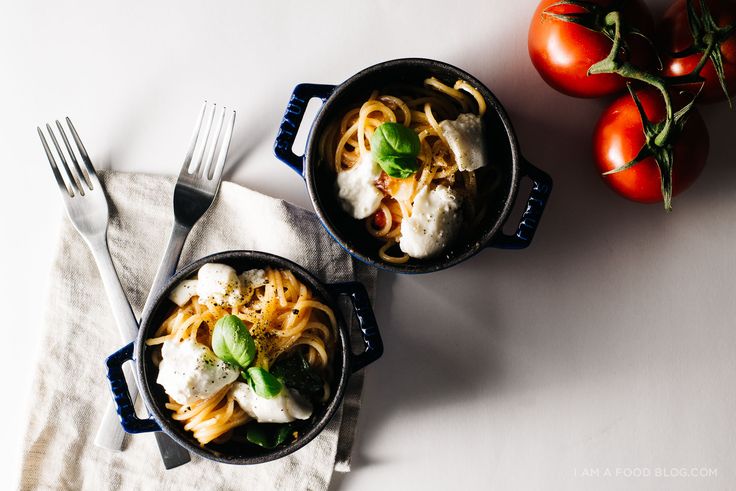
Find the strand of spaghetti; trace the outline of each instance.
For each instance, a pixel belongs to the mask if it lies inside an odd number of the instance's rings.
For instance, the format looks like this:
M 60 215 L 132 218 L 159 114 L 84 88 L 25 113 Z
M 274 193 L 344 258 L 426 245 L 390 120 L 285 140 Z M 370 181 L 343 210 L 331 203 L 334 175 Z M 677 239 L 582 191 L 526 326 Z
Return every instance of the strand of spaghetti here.
M 172 415 L 173 419 L 181 421 L 190 421 L 195 417 L 208 409 L 213 405 L 215 405 L 222 399 L 216 399 L 219 393 L 207 399 L 200 400 L 185 406 L 182 405 L 176 413 Z M 175 402 L 170 397 L 170 402 Z
M 174 339 L 179 340 L 183 339 L 186 335 L 188 328 L 197 321 L 201 317 L 198 315 L 193 315 L 188 318 L 184 320 L 179 324 L 175 326 L 175 330 L 173 331 Z
M 214 418 L 217 424 L 226 421 L 232 415 L 233 409 L 234 400 L 228 391 L 228 393 L 225 399 L 209 413 L 210 418 Z
M 336 151 L 335 160 L 336 171 L 339 172 L 342 170 L 342 165 L 343 161 L 342 157 L 344 148 L 346 143 L 353 133 L 358 131 L 358 122 L 356 122 L 344 133 L 338 143 Z M 350 168 L 351 166 L 347 167 Z
M 190 334 L 189 335 L 189 336 L 192 341 L 196 341 L 197 339 L 197 335 L 200 325 L 201 327 L 202 321 L 201 316 L 197 316 L 198 320 L 192 323 L 189 329 Z
M 324 345 L 330 336 L 329 328 L 320 322 L 311 322 L 307 320 L 305 323 L 288 331 L 279 332 L 279 337 L 286 338 L 284 344 L 291 348 L 294 340 L 304 333 L 315 330 L 325 338 L 320 340 Z
M 212 413 L 214 412 L 208 412 L 205 419 L 203 419 L 192 425 L 190 429 L 196 434 L 202 435 L 208 428 L 213 426 L 217 424 L 218 420 L 217 416 Z
M 337 326 L 336 319 L 332 310 L 332 309 L 322 303 L 315 300 L 304 301 L 303 305 L 306 306 L 311 307 L 315 309 L 323 311 L 327 316 L 330 321 L 331 326 L 334 328 Z
M 423 111 L 413 110 L 412 109 L 411 114 L 413 119 L 416 125 L 418 123 L 423 123 L 428 124 L 428 121 L 426 116 Z
M 432 146 L 429 141 L 431 133 L 430 129 L 425 129 L 419 133 L 420 147 L 420 153 L 418 157 L 421 163 L 422 168 L 426 167 L 431 165 L 433 156 L 432 151 Z M 411 198 L 413 199 L 413 195 Z M 415 190 L 416 192 L 416 185 Z
M 199 412 L 191 417 L 187 418 L 187 422 L 184 427 L 185 430 L 191 430 L 194 426 L 199 424 L 209 417 L 212 409 L 219 404 L 224 396 L 223 392 L 228 392 L 225 390 L 220 392 L 211 398 L 206 400 L 207 402 Z
M 446 146 L 447 143 L 443 133 L 432 112 L 431 105 L 429 104 L 425 104 L 424 109 L 425 114 L 429 123 L 432 127 L 434 131 Z
M 406 103 L 401 99 L 397 97 L 388 95 L 383 95 L 378 98 L 383 102 L 390 102 L 396 105 L 400 109 L 404 116 L 402 123 L 405 126 L 409 127 L 411 123 L 412 119 L 411 111 Z
M 184 312 L 182 309 L 171 314 L 162 324 L 155 333 L 155 336 L 160 336 L 166 333 L 171 333 L 170 327 L 172 323 L 177 322 L 184 316 Z
M 429 86 L 438 90 L 439 91 L 448 95 L 457 101 L 461 106 L 463 112 L 469 112 L 469 105 L 464 93 L 449 86 L 441 82 L 437 79 L 434 76 L 425 80 L 424 83 Z
M 486 103 L 484 98 L 477 89 L 464 80 L 459 80 L 454 84 L 454 89 L 459 90 L 463 90 L 470 94 L 475 100 L 478 106 L 480 116 L 483 116 L 486 110 Z
M 286 280 L 288 290 L 287 293 L 287 299 L 292 302 L 296 300 L 300 292 L 299 284 L 296 278 L 292 272 L 287 270 L 282 270 L 282 275 Z
M 325 339 L 330 339 L 330 331 L 328 327 L 324 324 L 320 322 L 309 322 L 306 326 L 304 330 L 306 331 L 317 330 L 323 335 Z
M 161 336 L 147 339 L 145 342 L 147 346 L 153 346 L 157 345 L 162 344 L 166 341 L 171 340 L 173 340 L 173 335 L 171 334 Z
M 248 311 L 244 311 L 242 310 L 236 314 L 235 315 L 247 323 L 253 324 L 257 322 L 259 318 L 259 317 L 258 313 Z
M 420 176 L 418 184 L 413 197 L 415 197 L 423 188 L 428 186 L 431 181 L 434 177 L 436 171 L 431 165 L 422 169 L 422 173 Z
M 218 437 L 234 428 L 244 424 L 250 420 L 248 416 L 244 414 L 224 424 L 221 424 L 214 427 L 204 429 L 203 431 L 199 431 L 195 436 L 202 445 L 210 442 Z
M 301 345 L 305 345 L 309 346 L 316 351 L 322 362 L 319 366 L 326 366 L 329 362 L 327 353 L 325 349 L 324 345 L 321 340 L 317 339 L 312 336 L 308 335 L 302 335 L 294 344 L 294 346 Z
M 395 240 L 390 240 L 385 243 L 379 250 L 379 257 L 385 261 L 396 264 L 404 263 L 409 260 L 408 254 L 404 254 L 404 255 L 400 257 L 392 256 L 387 253 L 387 250 L 397 244 Z
M 183 418 L 190 418 L 198 414 L 209 406 L 218 402 L 226 395 L 228 388 L 224 388 L 219 391 L 208 398 L 204 399 L 199 399 L 186 405 L 180 405 L 179 416 Z M 176 402 L 170 398 L 171 404 Z
M 390 121 L 396 122 L 396 117 L 394 111 L 385 104 L 379 100 L 375 99 L 372 99 L 365 102 L 362 106 L 359 113 L 361 117 L 365 117 L 369 116 L 372 112 L 378 112 L 382 113 L 385 118 Z
M 360 112 L 360 108 L 356 108 L 347 112 L 341 121 L 340 126 L 340 133 L 345 133 L 348 127 L 354 123 L 358 116 Z
M 286 329 L 275 330 L 274 332 L 277 336 L 282 337 L 287 337 L 292 336 L 296 333 L 302 332 L 308 323 L 310 318 L 306 317 L 294 326 Z
M 272 277 L 275 282 L 276 287 L 276 291 L 278 300 L 281 307 L 285 307 L 287 305 L 287 301 L 285 296 L 284 291 L 282 276 L 280 272 L 276 270 L 272 270 Z
M 369 142 L 377 128 L 381 125 L 384 121 L 374 118 L 368 117 L 365 120 L 364 132 L 364 136 Z
M 228 400 L 225 412 L 222 416 L 221 419 L 223 421 L 228 421 L 233 415 L 235 407 L 235 401 L 233 397 L 229 394 L 228 395 Z
M 294 303 L 289 310 L 283 313 L 284 319 L 281 324 L 281 329 L 275 332 L 280 336 L 287 335 L 288 332 L 301 326 L 305 325 L 311 312 L 307 312 L 301 306 L 303 301 L 307 301 L 308 297 L 302 290 L 300 297 Z M 294 323 L 299 321 L 295 327 Z M 281 315 L 280 317 L 276 320 L 281 320 Z
M 357 134 L 360 153 L 362 155 L 366 153 L 367 151 L 365 136 L 366 119 L 372 112 L 377 111 L 382 113 L 386 120 L 393 122 L 397 121 L 395 115 L 391 109 L 379 101 L 375 100 L 369 100 L 362 105 L 360 109 L 358 123 L 358 129 Z
M 411 207 L 405 203 L 400 201 L 396 201 L 397 204 L 400 210 L 399 216 L 404 217 L 410 217 L 411 215 Z M 397 225 L 401 223 L 401 220 L 397 220 Z
M 267 276 L 270 279 L 265 288 L 264 296 L 263 301 L 264 302 L 263 307 L 261 311 L 261 319 L 266 321 L 270 323 L 270 319 L 271 319 L 276 308 L 277 300 L 277 295 L 276 288 L 273 281 L 270 277 L 272 274 L 267 272 Z
M 234 428 L 242 425 L 248 422 L 251 419 L 246 415 L 240 415 L 228 423 L 219 425 L 215 427 L 205 429 L 197 432 L 197 436 L 201 444 L 203 445 L 216 439 L 220 436 L 230 431 Z

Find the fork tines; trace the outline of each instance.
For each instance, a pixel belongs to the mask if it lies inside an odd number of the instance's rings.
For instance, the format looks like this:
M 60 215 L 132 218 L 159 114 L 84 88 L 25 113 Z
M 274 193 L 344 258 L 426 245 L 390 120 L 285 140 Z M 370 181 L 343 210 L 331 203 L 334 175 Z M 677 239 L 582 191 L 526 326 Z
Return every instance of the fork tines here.
M 55 123 L 64 145 L 66 152 L 60 146 L 51 124 L 46 124 L 46 129 L 56 151 L 56 155 L 65 171 L 64 175 L 66 179 L 62 176 L 53 151 L 49 146 L 41 127 L 37 127 L 37 131 L 59 187 L 62 193 L 66 192 L 69 197 L 81 196 L 99 186 L 99 181 L 85 148 L 71 120 L 67 117 L 66 122 L 75 144 L 77 151 L 85 167 L 80 166 L 78 158 L 70 143 L 64 128 L 57 119 Z M 67 161 L 67 155 L 72 165 L 71 168 Z
M 236 112 L 223 107 L 218 111 L 216 104 L 208 105 L 206 100 L 202 106 L 192 137 L 188 151 L 181 170 L 180 175 L 189 175 L 193 177 L 203 177 L 208 180 L 219 181 L 224 165 L 233 130 Z M 203 129 L 202 122 L 206 122 Z

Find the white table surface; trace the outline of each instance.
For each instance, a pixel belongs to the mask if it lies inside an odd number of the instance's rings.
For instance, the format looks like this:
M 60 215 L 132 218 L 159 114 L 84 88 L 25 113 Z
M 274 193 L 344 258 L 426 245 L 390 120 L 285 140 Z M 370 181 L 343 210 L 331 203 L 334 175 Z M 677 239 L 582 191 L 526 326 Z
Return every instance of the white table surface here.
M 0 159 L 2 163 L 0 297 L 4 336 L 0 368 L 3 375 L 1 489 L 16 483 L 25 415 L 34 390 L 30 379 L 40 340 L 44 288 L 63 210 L 34 126 L 67 115 L 72 116 L 98 168 L 169 174 L 177 173 L 197 110 L 204 98 L 234 106 L 238 114 L 227 179 L 309 208 L 303 181 L 271 154 L 275 132 L 293 86 L 300 82 L 337 83 L 370 64 L 397 57 L 422 56 L 451 62 L 478 76 L 502 100 L 514 123 L 526 158 L 552 174 L 556 187 L 532 248 L 522 251 L 489 250 L 450 270 L 426 276 L 379 275 L 377 311 L 386 347 L 385 356 L 369 369 L 352 474 L 335 477 L 334 489 L 639 489 L 723 489 L 736 486 L 736 388 L 736 304 L 731 290 L 736 269 L 736 168 L 733 156 L 736 114 L 722 106 L 703 109 L 712 139 L 708 168 L 690 191 L 674 201 L 674 213 L 626 202 L 606 189 L 592 167 L 590 133 L 604 102 L 566 98 L 546 86 L 533 69 L 526 52 L 527 25 L 537 1 L 473 1 L 461 8 L 440 0 L 416 2 L 177 2 L 5 2 L 0 15 Z M 658 13 L 669 2 L 649 2 Z

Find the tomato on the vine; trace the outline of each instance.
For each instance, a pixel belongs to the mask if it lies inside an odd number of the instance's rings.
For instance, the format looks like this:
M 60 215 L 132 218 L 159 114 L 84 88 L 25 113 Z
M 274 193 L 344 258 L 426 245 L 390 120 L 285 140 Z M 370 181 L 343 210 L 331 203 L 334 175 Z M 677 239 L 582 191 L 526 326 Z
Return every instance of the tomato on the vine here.
M 625 80 L 617 74 L 604 74 L 588 75 L 588 69 L 594 64 L 607 57 L 612 47 L 612 40 L 601 32 L 597 32 L 574 22 L 569 22 L 553 16 L 556 15 L 572 16 L 587 23 L 600 22 L 600 16 L 587 16 L 588 12 L 581 6 L 568 4 L 554 5 L 560 0 L 542 0 L 533 15 L 528 36 L 528 48 L 531 59 L 536 69 L 547 83 L 560 92 L 577 97 L 598 97 L 617 93 L 625 88 Z M 654 23 L 649 10 L 642 0 L 591 0 L 584 3 L 592 6 L 604 8 L 618 4 L 625 23 L 651 38 L 654 31 Z M 653 59 L 653 50 L 646 41 L 639 36 L 629 34 L 625 38 L 629 48 L 623 55 L 636 65 L 642 67 L 650 65 Z
M 696 68 L 702 56 L 702 52 L 696 52 L 683 57 L 673 57 L 668 54 L 686 51 L 695 45 L 688 18 L 687 0 L 677 0 L 666 12 L 661 24 L 658 28 L 658 43 L 663 56 L 664 75 L 670 77 L 688 75 Z M 732 96 L 736 91 L 736 31 L 720 44 L 720 49 L 727 90 Z M 705 80 L 702 91 L 698 100 L 704 102 L 714 102 L 724 100 L 725 96 L 712 60 L 708 59 L 700 74 Z M 706 0 L 706 4 L 717 26 L 723 28 L 736 24 L 736 4 L 722 0 Z M 685 84 L 682 88 L 694 94 L 700 89 L 701 83 Z M 699 16 L 701 13 L 700 0 L 695 0 L 693 4 L 694 9 Z
M 621 167 L 636 158 L 643 146 L 647 143 L 641 118 L 635 102 L 630 94 L 624 94 L 605 109 L 594 131 L 593 145 L 595 162 L 598 169 L 602 174 Z M 672 181 L 673 195 L 677 195 L 689 187 L 697 178 L 705 165 L 709 149 L 709 136 L 703 120 L 699 113 L 693 109 L 690 113 L 681 132 L 677 135 L 673 145 Z M 604 182 L 620 195 L 637 202 L 652 203 L 663 201 L 660 172 L 654 157 L 647 157 L 631 167 L 622 171 L 602 176 Z M 636 92 L 649 122 L 659 122 L 665 119 L 666 110 L 661 93 L 650 89 L 646 89 Z

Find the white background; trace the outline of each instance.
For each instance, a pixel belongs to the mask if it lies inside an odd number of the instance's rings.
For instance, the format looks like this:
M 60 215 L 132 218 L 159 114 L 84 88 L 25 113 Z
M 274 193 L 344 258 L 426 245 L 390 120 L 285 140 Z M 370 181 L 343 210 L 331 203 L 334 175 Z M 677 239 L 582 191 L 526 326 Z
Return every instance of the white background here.
M 674 202 L 674 213 L 623 201 L 604 186 L 592 167 L 590 134 L 604 102 L 567 98 L 547 87 L 533 69 L 526 51 L 527 26 L 537 1 L 527 1 L 422 2 L 182 2 L 5 2 L 0 13 L 0 163 L 2 167 L 0 297 L 3 319 L 1 420 L 3 425 L 0 489 L 16 483 L 26 408 L 32 403 L 31 377 L 40 340 L 44 289 L 63 208 L 34 127 L 68 115 L 74 120 L 98 168 L 169 174 L 177 173 L 197 111 L 204 97 L 239 110 L 227 179 L 309 208 L 302 179 L 274 158 L 270 147 L 292 87 L 299 82 L 338 83 L 365 66 L 396 57 L 423 56 L 450 62 L 476 75 L 501 99 L 514 122 L 525 156 L 554 177 L 556 187 L 532 248 L 522 251 L 489 250 L 452 270 L 416 277 L 379 274 L 377 312 L 386 345 L 385 356 L 369 370 L 352 474 L 335 478 L 334 489 L 468 488 L 521 489 L 724 489 L 736 485 L 736 418 L 736 307 L 734 300 L 736 217 L 735 113 L 722 106 L 703 109 L 712 140 L 708 166 L 693 188 Z M 715 468 L 714 477 L 655 477 L 672 469 Z M 615 474 L 648 471 L 651 477 L 627 478 Z M 669 2 L 650 2 L 656 14 Z

